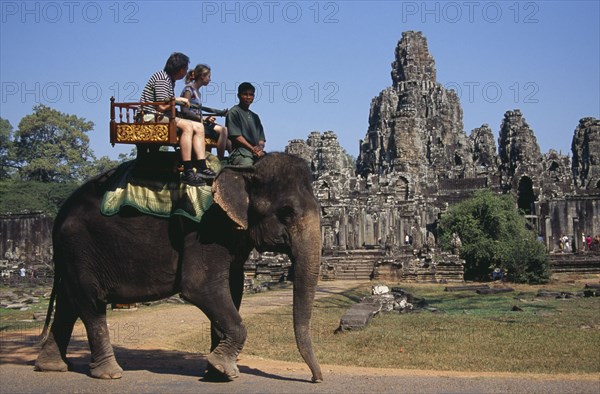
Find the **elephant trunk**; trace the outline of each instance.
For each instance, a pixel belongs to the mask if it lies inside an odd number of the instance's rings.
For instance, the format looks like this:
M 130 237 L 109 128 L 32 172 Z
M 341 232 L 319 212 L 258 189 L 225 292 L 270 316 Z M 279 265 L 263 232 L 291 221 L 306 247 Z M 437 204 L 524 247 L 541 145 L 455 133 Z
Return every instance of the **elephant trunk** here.
M 305 216 L 301 219 L 301 223 L 292 243 L 292 261 L 294 261 L 293 315 L 294 319 L 294 329 L 297 346 L 301 355 L 311 370 L 313 382 L 321 382 L 323 378 L 320 366 L 314 353 L 310 333 L 310 323 L 316 288 L 319 277 L 321 250 L 321 241 L 319 215 L 318 213 Z

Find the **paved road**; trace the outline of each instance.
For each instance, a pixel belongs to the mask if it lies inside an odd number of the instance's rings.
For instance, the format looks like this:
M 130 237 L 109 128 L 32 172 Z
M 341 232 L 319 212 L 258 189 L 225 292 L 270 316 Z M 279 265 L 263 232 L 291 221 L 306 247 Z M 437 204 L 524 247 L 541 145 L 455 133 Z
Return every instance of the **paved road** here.
M 233 382 L 225 383 L 204 382 L 202 375 L 206 362 L 204 356 L 173 350 L 168 338 L 159 337 L 160 326 L 153 324 L 144 329 L 144 342 L 129 343 L 125 340 L 113 341 L 117 358 L 125 371 L 122 380 L 104 381 L 88 377 L 89 354 L 85 337 L 78 335 L 73 339 L 69 352 L 74 367 L 72 371 L 63 373 L 41 373 L 32 371 L 37 350 L 35 333 L 27 332 L 0 335 L 0 393 L 186 393 L 229 393 L 233 392 L 256 393 L 343 393 L 375 392 L 385 393 L 600 393 L 600 375 L 557 376 L 442 372 L 436 371 L 415 371 L 391 369 L 371 369 L 322 365 L 325 382 L 318 384 L 309 383 L 310 373 L 304 364 L 277 362 L 242 355 L 239 361 L 241 376 Z M 280 304 L 289 302 L 290 294 L 284 291 L 244 299 L 253 307 L 242 306 L 242 315 L 265 309 L 266 304 Z M 151 313 L 161 314 L 160 320 L 150 314 L 148 321 L 161 322 L 172 326 L 180 308 L 175 306 L 164 309 L 156 308 Z M 319 288 L 319 295 L 323 296 L 353 284 L 335 284 L 326 282 Z M 197 313 L 178 321 L 184 330 L 188 324 L 195 325 L 204 321 L 202 315 Z M 114 316 L 123 328 L 128 319 L 135 319 L 139 325 L 140 317 L 134 313 Z
M 350 371 L 333 366 L 324 368 L 325 379 L 323 383 L 315 384 L 308 381 L 310 375 L 306 368 L 297 364 L 283 364 L 276 366 L 263 366 L 259 360 L 240 360 L 241 376 L 233 382 L 225 383 L 206 382 L 199 378 L 205 362 L 202 357 L 175 352 L 158 354 L 154 351 L 145 353 L 129 352 L 122 350 L 116 353 L 126 373 L 122 379 L 113 381 L 96 380 L 87 376 L 87 358 L 76 358 L 74 371 L 63 373 L 41 373 L 33 371 L 32 365 L 4 364 L 0 366 L 0 393 L 160 393 L 230 393 L 234 392 L 253 393 L 361 393 L 369 392 L 386 393 L 590 393 L 600 393 L 600 383 L 598 379 L 579 379 L 521 376 L 494 377 L 483 375 L 474 375 L 443 373 L 430 373 L 403 371 L 384 371 L 367 369 L 358 374 L 354 369 Z M 164 366 L 148 368 L 144 363 L 144 358 L 159 357 L 164 360 Z

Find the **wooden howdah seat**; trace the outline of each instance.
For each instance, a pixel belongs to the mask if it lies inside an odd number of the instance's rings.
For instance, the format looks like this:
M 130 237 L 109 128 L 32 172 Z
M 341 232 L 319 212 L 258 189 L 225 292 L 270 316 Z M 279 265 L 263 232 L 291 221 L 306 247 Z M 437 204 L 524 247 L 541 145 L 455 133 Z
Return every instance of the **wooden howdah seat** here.
M 160 146 L 172 146 L 178 149 L 179 133 L 175 123 L 176 111 L 175 97 L 166 102 L 115 102 L 115 98 L 111 96 L 110 117 L 110 142 L 114 147 L 114 144 L 137 144 L 138 150 L 146 150 L 141 148 L 148 148 L 156 151 Z M 170 105 L 168 112 L 171 114 L 169 121 L 158 114 L 154 114 L 154 121 L 143 121 L 145 114 L 143 110 L 144 105 L 150 106 L 163 105 L 167 103 Z M 206 149 L 208 151 L 217 145 L 217 141 L 213 139 L 205 137 Z

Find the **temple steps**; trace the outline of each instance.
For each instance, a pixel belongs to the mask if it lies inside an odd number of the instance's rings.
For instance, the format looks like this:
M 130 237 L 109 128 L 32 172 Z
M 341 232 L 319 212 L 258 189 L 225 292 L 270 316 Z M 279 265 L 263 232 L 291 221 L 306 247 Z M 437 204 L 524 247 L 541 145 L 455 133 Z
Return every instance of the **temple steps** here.
M 324 280 L 369 280 L 372 278 L 373 268 L 376 262 L 382 260 L 385 256 L 384 250 L 380 249 L 360 249 L 360 250 L 334 251 L 333 255 L 322 256 L 322 267 L 321 278 Z
M 550 269 L 553 273 L 600 273 L 600 254 L 591 253 L 589 254 L 569 254 L 557 253 L 549 255 L 548 262 Z

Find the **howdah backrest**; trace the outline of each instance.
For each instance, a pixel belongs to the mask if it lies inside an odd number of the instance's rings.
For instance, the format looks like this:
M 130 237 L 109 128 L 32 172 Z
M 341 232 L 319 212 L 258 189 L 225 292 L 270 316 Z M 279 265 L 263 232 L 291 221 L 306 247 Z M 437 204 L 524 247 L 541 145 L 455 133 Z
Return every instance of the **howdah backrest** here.
M 176 110 L 174 97 L 168 103 L 169 105 L 170 119 L 159 114 L 150 114 L 143 111 L 144 106 L 152 106 L 163 105 L 167 102 L 115 102 L 114 97 L 111 97 L 110 118 L 110 142 L 113 146 L 117 143 L 130 144 L 143 144 L 176 145 L 178 142 L 178 137 L 177 128 L 175 124 Z M 150 121 L 144 121 L 145 115 L 153 115 Z

